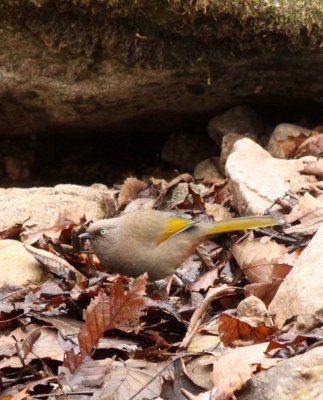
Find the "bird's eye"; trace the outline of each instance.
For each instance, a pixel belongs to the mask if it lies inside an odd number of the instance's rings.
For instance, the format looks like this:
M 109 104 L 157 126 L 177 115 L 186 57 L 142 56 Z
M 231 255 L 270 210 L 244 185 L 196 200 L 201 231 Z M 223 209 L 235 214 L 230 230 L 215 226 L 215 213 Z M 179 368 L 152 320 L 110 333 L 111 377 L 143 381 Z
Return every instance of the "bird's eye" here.
M 105 235 L 108 231 L 106 228 L 102 228 L 100 231 L 100 233 L 101 235 Z

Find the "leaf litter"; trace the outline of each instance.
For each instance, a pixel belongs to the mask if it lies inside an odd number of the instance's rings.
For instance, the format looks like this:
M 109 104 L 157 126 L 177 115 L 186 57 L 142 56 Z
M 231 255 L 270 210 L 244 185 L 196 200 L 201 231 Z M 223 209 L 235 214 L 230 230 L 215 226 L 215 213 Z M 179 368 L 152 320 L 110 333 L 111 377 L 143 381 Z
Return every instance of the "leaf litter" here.
M 18 224 L 0 233 L 0 238 L 22 240 L 27 250 L 49 273 L 47 281 L 24 288 L 1 289 L 0 327 L 3 332 L 0 341 L 1 399 L 28 398 L 43 398 L 48 395 L 69 399 L 137 400 L 142 399 L 187 399 L 200 395 L 210 399 L 233 399 L 236 393 L 259 370 L 272 368 L 286 356 L 279 353 L 282 348 L 291 348 L 290 357 L 322 338 L 317 325 L 308 332 L 297 332 L 300 322 L 297 318 L 281 327 L 276 326 L 268 312 L 268 308 L 279 287 L 297 263 L 298 257 L 310 242 L 315 231 L 302 230 L 297 226 L 322 217 L 320 193 L 311 188 L 305 193 L 286 194 L 286 198 L 277 200 L 288 224 L 287 233 L 281 229 L 260 229 L 244 238 L 238 233 L 219 235 L 197 251 L 201 273 L 184 284 L 173 279 L 168 285 L 148 282 L 146 274 L 135 279 L 117 275 L 109 275 L 85 246 L 83 249 L 77 239 L 78 232 L 84 232 L 87 221 L 61 216 L 54 227 L 43 230 Z M 130 176 L 122 187 L 104 199 L 103 204 L 108 218 L 139 208 L 173 209 L 178 212 L 191 214 L 195 218 L 222 218 L 230 215 L 230 189 L 225 181 L 217 183 L 197 182 L 188 174 L 182 174 L 170 182 L 153 178 L 142 181 Z M 292 145 L 295 155 L 316 151 L 321 144 L 317 135 L 284 144 L 287 150 Z M 196 254 L 186 262 L 188 270 L 196 263 Z M 321 321 L 317 316 L 315 320 L 321 328 Z

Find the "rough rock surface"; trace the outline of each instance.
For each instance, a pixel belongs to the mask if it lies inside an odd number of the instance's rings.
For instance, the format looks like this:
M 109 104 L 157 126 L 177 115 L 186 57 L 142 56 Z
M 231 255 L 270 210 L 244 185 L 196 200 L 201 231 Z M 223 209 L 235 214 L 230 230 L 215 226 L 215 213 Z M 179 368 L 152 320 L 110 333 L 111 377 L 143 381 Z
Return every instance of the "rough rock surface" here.
M 233 204 L 238 210 L 241 215 L 262 214 L 271 206 L 275 200 L 283 196 L 290 190 L 296 191 L 309 183 L 311 176 L 301 174 L 300 172 L 303 168 L 303 162 L 301 158 L 297 160 L 285 160 L 274 158 L 265 150 L 247 137 L 235 143 L 234 150 L 230 155 L 227 161 L 226 168 L 226 174 L 229 180 L 233 196 Z
M 269 307 L 269 313 L 275 316 L 275 322 L 277 326 L 281 327 L 287 319 L 299 315 L 303 316 L 310 315 L 315 316 L 316 314 L 321 315 L 323 308 L 323 294 L 322 290 L 323 274 L 323 226 L 321 226 L 307 247 L 302 253 L 296 262 L 293 268 L 282 283 L 277 292 Z
M 310 130 L 303 127 L 292 124 L 286 123 L 281 124 L 277 125 L 272 134 L 269 141 L 267 148 L 270 154 L 278 158 L 286 158 L 293 157 L 295 150 L 297 147 L 297 140 L 295 140 L 295 147 L 289 149 L 289 155 L 284 149 L 281 143 L 289 137 L 293 137 L 296 138 L 303 134 L 306 138 L 310 134 Z
M 251 380 L 239 394 L 239 400 L 293 400 L 297 399 L 302 400 L 322 400 L 322 393 L 323 389 L 322 382 L 323 347 L 319 347 L 309 351 L 303 355 L 299 355 L 283 361 L 273 368 L 258 373 L 255 380 Z
M 214 155 L 216 151 L 216 146 L 207 135 L 189 135 L 181 133 L 174 133 L 169 136 L 164 145 L 162 151 L 162 159 L 185 170 L 193 170 L 196 164 L 206 158 Z
M 28 220 L 27 224 L 32 225 L 36 224 L 41 228 L 48 228 L 54 225 L 57 220 L 60 213 L 66 216 L 71 216 L 71 219 L 80 218 L 84 215 L 89 219 L 98 219 L 104 217 L 104 209 L 103 196 L 109 192 L 108 188 L 104 185 L 99 184 L 95 184 L 89 187 L 73 185 L 58 185 L 52 188 L 43 187 L 26 189 L 13 188 L 7 189 L 0 189 L 0 231 L 8 228 L 17 223 L 22 223 Z
M 27 252 L 21 242 L 14 240 L 0 240 L 0 288 L 4 285 L 15 287 L 22 287 L 30 285 L 30 283 L 39 283 L 46 275 L 44 268 L 36 261 L 34 257 Z
M 258 103 L 270 96 L 275 104 L 293 100 L 298 104 L 302 101 L 320 102 L 323 87 L 322 62 L 322 20 L 323 8 L 321 0 L 266 1 L 252 0 L 245 2 L 228 0 L 218 1 L 209 0 L 187 1 L 142 0 L 134 2 L 130 0 L 1 0 L 0 5 L 0 109 L 0 134 L 29 134 L 72 130 L 76 132 L 87 130 L 110 132 L 115 128 L 136 132 L 145 130 L 162 132 L 185 118 L 190 113 L 213 112 L 247 100 L 251 103 Z
M 245 137 L 248 137 L 253 140 L 256 141 L 256 136 L 237 134 L 239 133 L 228 133 L 223 136 L 222 141 L 220 160 L 219 165 L 221 169 L 222 173 L 223 171 L 224 173 L 225 169 L 226 162 L 233 149 L 234 144 L 239 140 Z
M 208 132 L 211 138 L 220 146 L 221 146 L 223 138 L 226 134 L 232 133 L 243 134 L 248 134 L 256 137 L 262 134 L 264 130 L 264 125 L 261 120 L 255 112 L 250 107 L 244 106 L 237 106 L 223 113 L 218 115 L 211 119 L 208 125 Z

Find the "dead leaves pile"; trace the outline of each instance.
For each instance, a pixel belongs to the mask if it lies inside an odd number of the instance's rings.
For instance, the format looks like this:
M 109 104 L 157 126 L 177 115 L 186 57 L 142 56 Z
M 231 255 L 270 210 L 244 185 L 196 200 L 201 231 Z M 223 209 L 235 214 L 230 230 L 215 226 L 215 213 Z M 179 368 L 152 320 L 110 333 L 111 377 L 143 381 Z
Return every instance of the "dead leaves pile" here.
M 291 193 L 280 201 L 280 212 L 291 226 L 284 232 L 271 229 L 261 229 L 243 238 L 237 234 L 222 235 L 199 251 L 205 271 L 180 287 L 169 281 L 167 286 L 158 286 L 148 283 L 146 274 L 134 280 L 124 276 L 110 275 L 103 271 L 94 255 L 84 251 L 77 237 L 85 229 L 83 221 L 61 218 L 53 228 L 39 231 L 36 227 L 18 224 L 0 234 L 1 239 L 19 239 L 25 244 L 25 248 L 47 271 L 49 278 L 41 284 L 30 284 L 29 288 L 2 287 L 0 303 L 0 326 L 3 334 L 0 339 L 0 371 L 1 399 L 45 398 L 50 395 L 60 399 L 99 399 L 104 400 L 159 399 L 231 399 L 256 372 L 275 366 L 283 358 L 304 350 L 318 335 L 297 333 L 293 322 L 281 329 L 277 328 L 267 310 L 280 285 L 296 263 L 299 256 L 321 224 L 323 205 L 318 193 Z M 169 182 L 153 178 L 143 181 L 129 177 L 115 195 L 105 197 L 104 202 L 107 217 L 112 217 L 123 211 L 149 208 L 172 209 L 190 214 L 194 217 L 221 218 L 230 205 L 230 191 L 225 181 L 195 182 L 190 175 L 184 174 Z M 321 143 L 315 135 L 294 149 L 295 154 L 306 154 Z M 186 266 L 189 270 L 196 262 L 191 258 Z M 282 334 L 289 333 L 289 340 L 282 341 Z

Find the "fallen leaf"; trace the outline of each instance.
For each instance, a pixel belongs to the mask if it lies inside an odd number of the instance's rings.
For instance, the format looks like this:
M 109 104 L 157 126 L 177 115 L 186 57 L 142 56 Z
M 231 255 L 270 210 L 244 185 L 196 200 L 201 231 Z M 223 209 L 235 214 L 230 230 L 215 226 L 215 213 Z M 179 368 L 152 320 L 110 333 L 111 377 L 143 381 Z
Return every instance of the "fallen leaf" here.
M 297 204 L 293 208 L 289 215 L 285 219 L 287 223 L 292 223 L 298 220 L 302 222 L 307 222 L 317 218 L 323 218 L 323 202 L 317 199 L 307 192 L 304 196 L 300 197 Z
M 307 162 L 303 161 L 303 167 L 301 171 L 302 172 L 308 174 L 312 174 L 322 178 L 323 174 L 323 160 L 322 158 L 316 159 L 318 158 L 314 157 L 309 156 L 304 158 L 308 159 L 305 161 Z
M 294 155 L 297 149 L 308 137 L 310 133 L 300 131 L 298 132 L 295 131 L 294 134 L 298 133 L 297 134 L 297 136 L 291 136 L 293 135 L 288 136 L 284 139 L 280 140 L 274 140 L 272 143 L 276 145 L 279 145 L 279 147 L 282 151 L 285 157 L 284 156 L 285 159 L 292 158 L 293 158 Z
M 220 314 L 219 319 L 219 324 L 218 329 L 221 340 L 225 346 L 233 345 L 250 344 L 262 342 L 268 340 L 275 330 L 272 326 L 268 326 L 261 318 L 253 317 L 236 317 L 225 312 Z
M 282 263 L 280 263 L 280 259 L 287 251 L 287 247 L 281 244 L 279 244 L 267 238 L 263 238 L 259 240 L 254 240 L 251 235 L 242 241 L 233 245 L 232 249 L 232 253 L 238 264 L 251 283 L 268 283 L 277 278 L 282 279 L 288 274 L 291 268 L 290 266 Z
M 219 268 L 215 268 L 205 273 L 198 276 L 195 281 L 190 283 L 189 285 L 189 289 L 190 291 L 194 291 L 207 290 L 208 288 L 213 286 L 214 282 L 218 280 L 219 278 Z
M 297 149 L 295 154 L 295 158 L 298 158 L 306 156 L 313 156 L 318 158 L 323 152 L 323 134 L 321 133 L 316 132 L 315 131 L 316 135 L 310 137 L 303 142 Z
M 72 374 L 67 367 L 60 367 L 59 372 L 60 378 L 60 382 L 66 379 L 66 383 L 71 387 L 73 391 L 79 391 L 101 387 L 103 383 L 106 375 L 112 365 L 113 361 L 109 358 L 102 360 L 94 360 L 87 356 L 86 356 L 78 367 Z
M 263 369 L 267 369 L 277 364 L 281 359 L 270 358 L 264 354 L 268 346 L 268 342 L 239 348 L 229 349 L 222 355 L 215 355 L 208 360 L 213 363 L 212 381 L 217 390 L 211 400 L 229 400 L 233 396 L 235 391 L 239 390 L 251 377 L 253 372 L 260 368 Z
M 84 312 L 85 323 L 82 327 L 78 336 L 80 348 L 83 357 L 90 354 L 93 348 L 97 345 L 99 340 L 103 335 L 106 330 L 116 329 L 115 328 L 129 332 L 137 329 L 140 317 L 143 315 L 144 311 L 148 305 L 148 300 L 145 296 L 145 287 L 147 280 L 147 273 L 137 278 L 126 293 L 122 284 L 118 282 L 112 284 L 109 291 L 109 295 L 101 291 L 97 297 L 92 300 L 90 304 Z
M 39 327 L 41 334 L 39 338 L 33 344 L 32 348 L 32 352 L 29 352 L 25 358 L 24 356 L 24 362 L 27 366 L 32 360 L 40 358 L 43 359 L 47 358 L 59 361 L 63 361 L 64 352 L 62 348 L 58 344 L 57 332 L 53 329 L 43 327 Z M 18 356 L 13 356 L 9 358 L 0 361 L 0 369 L 8 367 L 15 368 L 21 368 L 22 366 L 21 362 Z M 22 340 L 26 339 L 33 330 L 39 326 L 31 324 L 26 327 L 27 332 L 25 332 L 20 328 L 18 328 L 11 333 L 17 340 Z M 13 341 L 11 346 L 15 347 L 15 342 Z
M 124 400 L 134 398 L 152 400 L 160 396 L 162 387 L 162 379 L 157 364 L 148 362 L 143 360 L 132 360 L 130 359 L 125 362 L 113 361 L 111 369 L 108 372 L 105 377 L 103 386 L 95 392 L 92 398 L 94 400 Z
M 191 318 L 189 326 L 188 326 L 186 334 L 181 344 L 181 347 L 187 347 L 192 339 L 195 335 L 202 322 L 202 320 L 206 312 L 208 307 L 213 300 L 229 294 L 235 293 L 237 289 L 224 285 L 218 288 L 213 288 L 209 289 L 205 298 L 202 304 L 196 309 Z
M 73 280 L 77 282 L 87 279 L 83 274 L 65 260 L 62 258 L 54 254 L 44 250 L 33 247 L 29 245 L 25 244 L 24 247 L 38 262 L 47 267 L 50 272 L 67 280 Z
M 269 306 L 269 313 L 275 316 L 275 323 L 277 327 L 282 327 L 285 321 L 297 315 L 312 315 L 321 314 L 323 307 L 322 285 L 323 277 L 323 226 L 321 226 L 311 241 L 299 257 L 291 271 L 280 286 L 274 298 Z
M 125 205 L 131 201 L 134 200 L 138 197 L 139 193 L 146 189 L 147 185 L 144 181 L 138 180 L 137 178 L 133 177 L 128 177 L 124 182 L 121 189 L 118 200 L 119 208 L 123 207 Z

